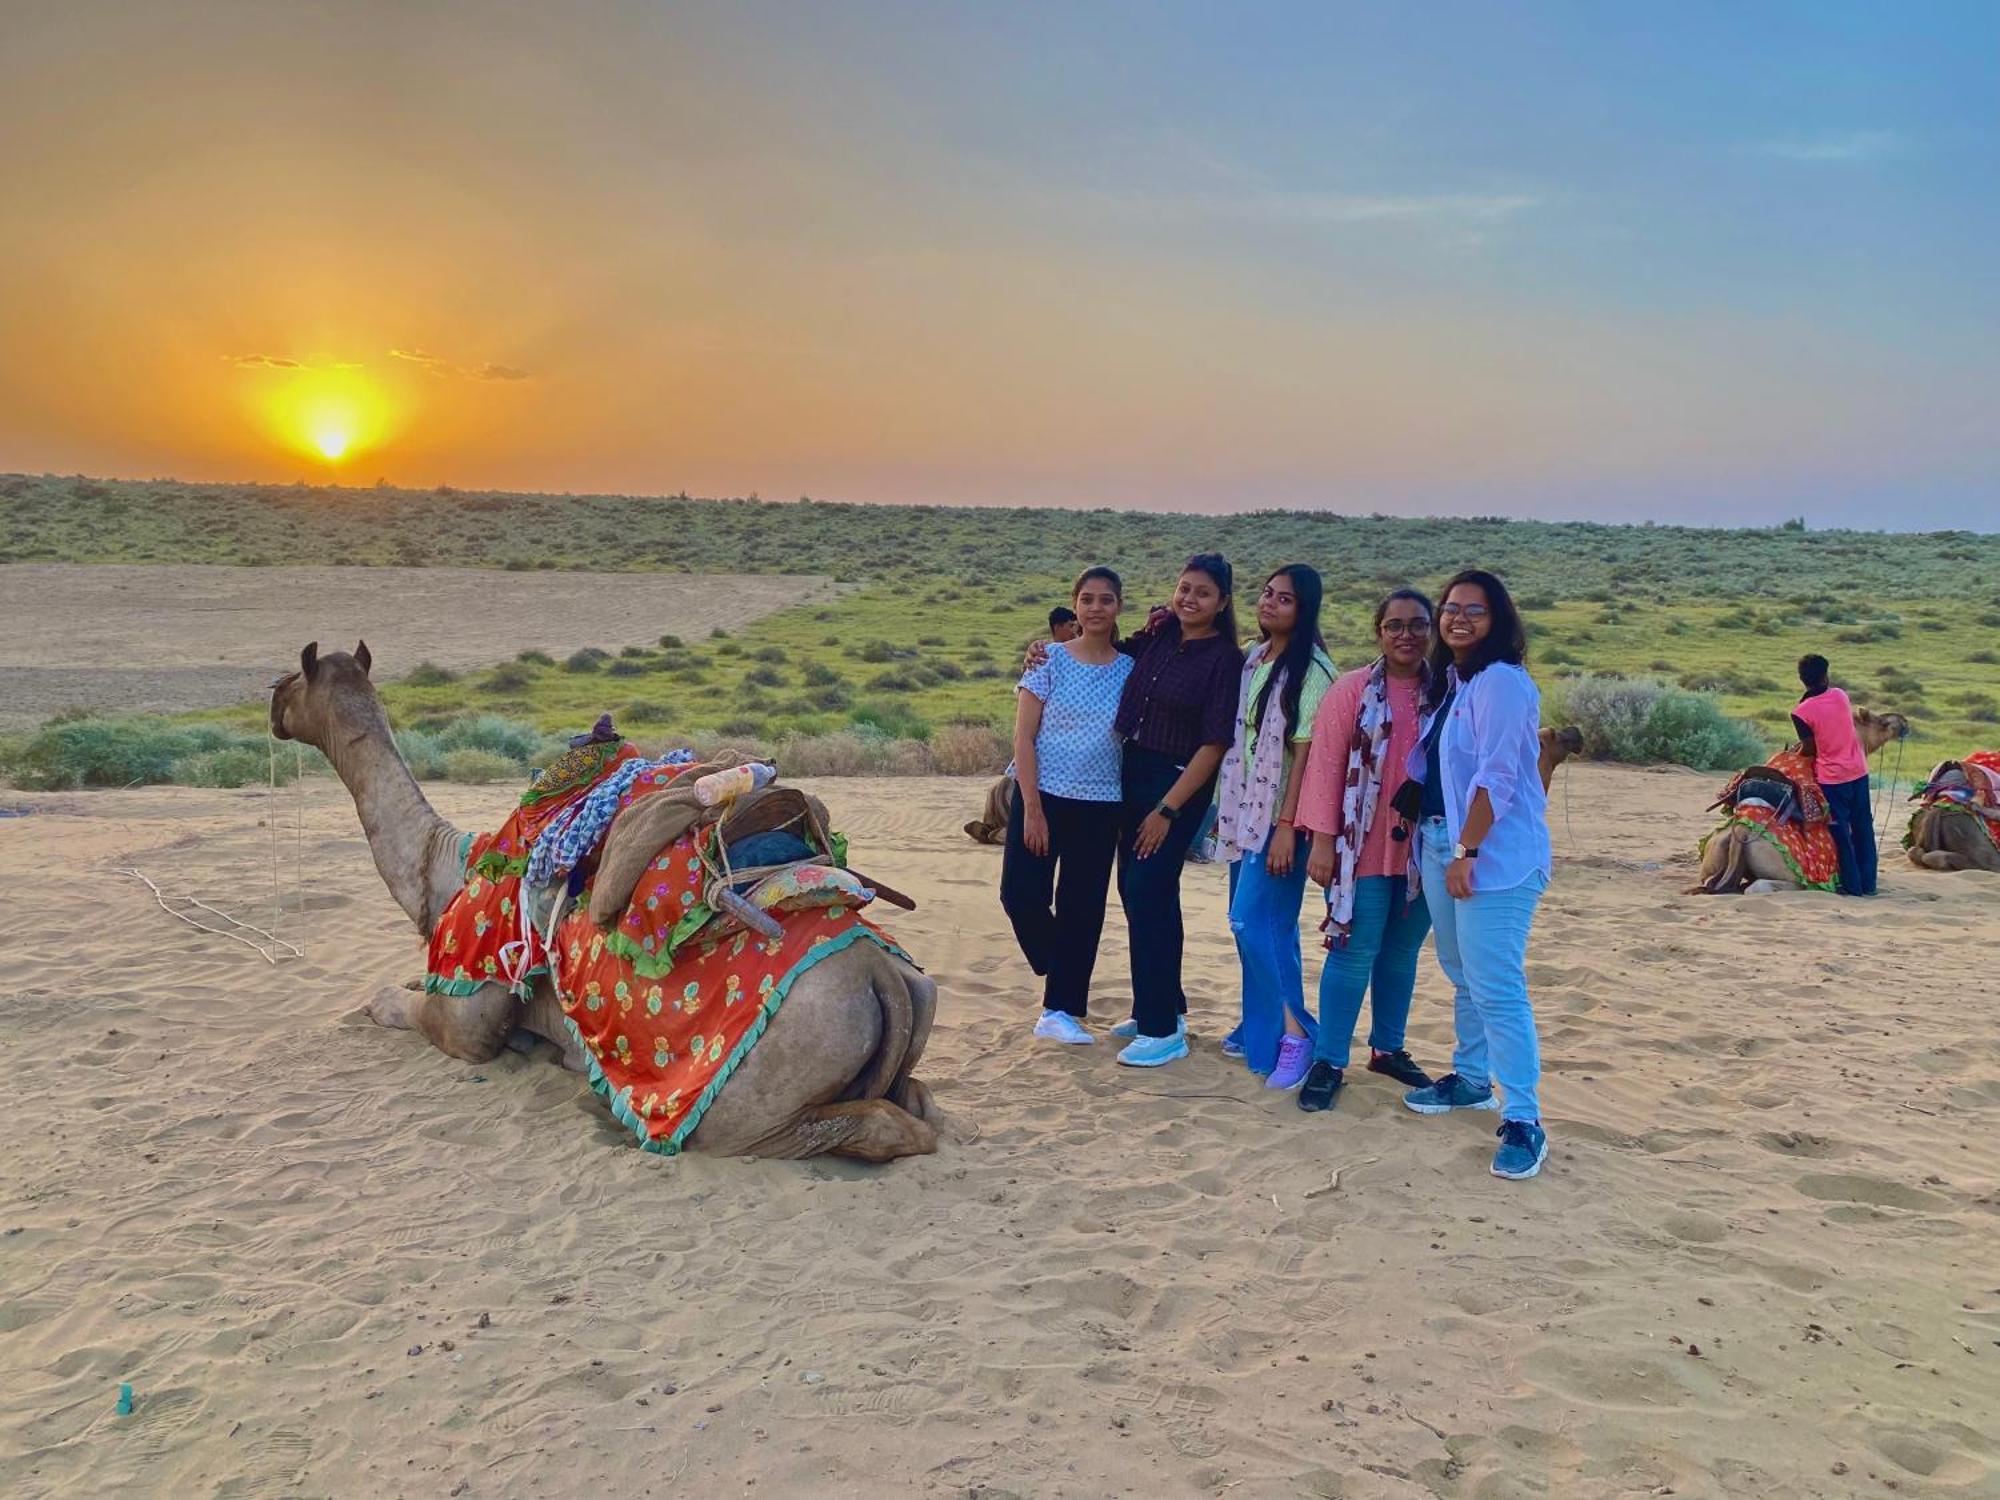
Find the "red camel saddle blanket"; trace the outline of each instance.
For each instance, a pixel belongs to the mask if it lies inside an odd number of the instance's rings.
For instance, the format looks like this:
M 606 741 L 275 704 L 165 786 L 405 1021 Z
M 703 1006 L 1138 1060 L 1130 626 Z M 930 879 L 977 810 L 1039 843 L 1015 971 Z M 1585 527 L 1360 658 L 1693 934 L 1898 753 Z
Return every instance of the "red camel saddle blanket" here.
M 845 906 L 771 913 L 784 930 L 773 939 L 747 931 L 697 939 L 682 946 L 662 977 L 647 978 L 614 940 L 579 910 L 563 920 L 557 931 L 554 975 L 556 990 L 571 1033 L 585 1051 L 591 1085 L 644 1149 L 668 1155 L 677 1153 L 722 1088 L 756 1043 L 800 976 L 854 942 L 870 942 L 909 962 L 888 936 Z M 667 851 L 676 865 L 697 858 L 688 838 Z
M 1779 849 L 1799 884 L 1808 888 L 1832 891 L 1838 888 L 1838 856 L 1828 822 L 1801 823 L 1781 820 L 1775 810 L 1758 804 L 1745 803 L 1731 812 L 1714 831 L 1719 832 L 1733 825 L 1747 827 Z M 1704 852 L 1712 833 L 1702 839 L 1700 849 Z
M 467 837 L 462 852 L 467 882 L 444 912 L 430 938 L 425 987 L 430 992 L 464 996 L 490 982 L 504 982 L 525 999 L 535 978 L 547 971 L 544 947 L 521 912 L 522 880 L 535 842 L 558 816 L 571 809 L 619 766 L 639 753 L 623 742 L 572 749 L 546 769 L 497 831 Z M 641 790 L 637 783 L 624 795 L 627 802 Z M 662 772 L 657 779 L 662 786 L 672 779 Z
M 1921 806 L 1912 815 L 1901 842 L 1906 849 L 1911 846 L 1918 817 L 1926 810 L 1937 807 L 1974 819 L 1996 850 L 2000 852 L 2000 822 L 1980 814 L 1976 809 L 2000 807 L 2000 751 L 1976 751 L 1955 762 L 1943 762 L 1934 768 L 1923 792 Z M 1958 790 L 1939 790 L 1934 785 L 1942 773 L 1954 768 L 1961 770 L 1966 786 Z

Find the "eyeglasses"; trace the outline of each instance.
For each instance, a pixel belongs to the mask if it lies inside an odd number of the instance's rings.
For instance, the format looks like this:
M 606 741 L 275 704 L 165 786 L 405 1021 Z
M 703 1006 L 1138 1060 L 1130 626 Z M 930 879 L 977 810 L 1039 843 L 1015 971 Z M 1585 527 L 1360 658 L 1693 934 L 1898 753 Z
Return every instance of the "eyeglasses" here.
M 1488 617 L 1490 610 L 1485 605 L 1462 605 L 1455 603 L 1447 603 L 1440 607 L 1440 615 L 1446 617 L 1462 616 L 1465 620 L 1474 622 Z
M 1413 619 L 1407 620 L 1394 619 L 1383 621 L 1380 627 L 1382 633 L 1392 637 L 1407 635 L 1415 637 L 1427 636 L 1431 630 L 1431 622 L 1426 619 Z

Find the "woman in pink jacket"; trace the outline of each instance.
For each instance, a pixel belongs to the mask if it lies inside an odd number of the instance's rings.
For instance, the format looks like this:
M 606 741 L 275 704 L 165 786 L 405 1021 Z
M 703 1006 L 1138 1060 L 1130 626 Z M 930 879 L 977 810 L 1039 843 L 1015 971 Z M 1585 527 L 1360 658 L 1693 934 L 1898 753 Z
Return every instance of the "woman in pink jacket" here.
M 1364 995 L 1373 994 L 1369 1068 L 1414 1089 L 1432 1082 L 1404 1048 L 1420 950 L 1431 924 L 1412 851 L 1410 821 L 1394 804 L 1408 780 L 1407 766 L 1436 709 L 1437 686 L 1425 661 L 1436 621 L 1430 600 L 1417 590 L 1404 587 L 1379 603 L 1373 620 L 1380 655 L 1371 665 L 1340 676 L 1319 707 L 1296 815 L 1298 829 L 1312 833 L 1308 876 L 1327 890 L 1327 958 L 1321 977 L 1316 1055 L 1298 1096 L 1301 1110 L 1318 1111 L 1332 1107 L 1341 1088 Z

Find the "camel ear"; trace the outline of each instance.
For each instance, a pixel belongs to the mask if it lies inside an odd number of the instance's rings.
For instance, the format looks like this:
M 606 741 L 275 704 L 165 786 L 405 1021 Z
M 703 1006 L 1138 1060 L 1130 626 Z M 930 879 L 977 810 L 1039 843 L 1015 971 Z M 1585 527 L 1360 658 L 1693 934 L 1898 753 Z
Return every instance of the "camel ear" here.
M 315 678 L 318 661 L 316 641 L 306 645 L 302 650 L 300 658 L 302 674 L 308 682 Z
M 372 655 L 364 640 L 358 642 L 354 654 L 354 658 L 365 675 L 369 673 L 372 663 Z

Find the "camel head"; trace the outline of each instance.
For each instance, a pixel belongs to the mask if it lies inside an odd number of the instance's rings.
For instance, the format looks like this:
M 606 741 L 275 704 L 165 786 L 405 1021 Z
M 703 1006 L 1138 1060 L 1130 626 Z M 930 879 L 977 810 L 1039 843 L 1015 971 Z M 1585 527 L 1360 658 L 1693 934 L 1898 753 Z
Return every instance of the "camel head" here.
M 307 644 L 301 652 L 299 670 L 285 674 L 273 683 L 270 717 L 271 732 L 278 740 L 298 740 L 327 752 L 336 723 L 379 720 L 382 712 L 368 675 L 373 659 L 365 641 L 359 642 L 353 654 L 335 652 L 320 656 L 316 642 Z
M 1903 715 L 1895 713 L 1877 714 L 1864 708 L 1855 710 L 1855 727 L 1865 753 L 1871 756 L 1889 741 L 1905 739 L 1910 732 L 1910 725 Z

